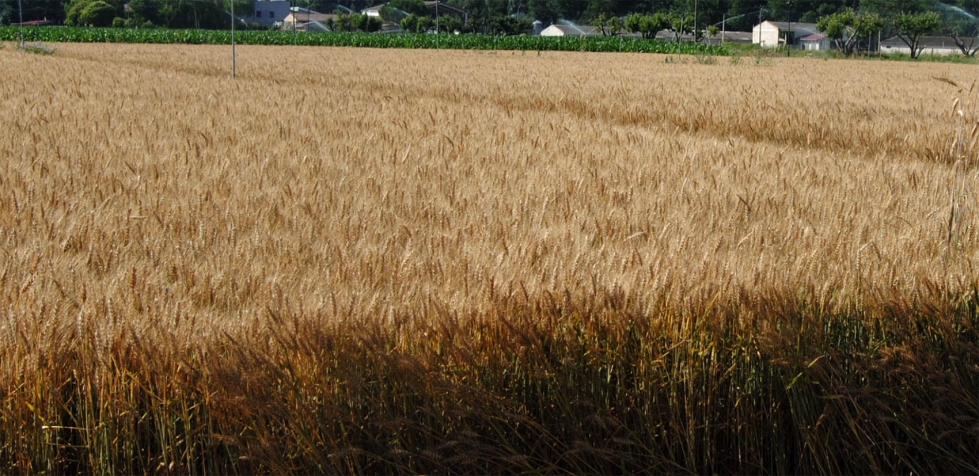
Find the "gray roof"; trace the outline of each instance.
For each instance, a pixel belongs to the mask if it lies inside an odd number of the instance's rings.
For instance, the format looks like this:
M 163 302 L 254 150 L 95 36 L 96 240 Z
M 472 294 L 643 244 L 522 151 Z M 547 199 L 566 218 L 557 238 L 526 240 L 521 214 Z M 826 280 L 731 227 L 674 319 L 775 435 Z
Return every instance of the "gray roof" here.
M 753 34 L 752 32 L 734 31 L 727 31 L 711 37 L 713 39 L 720 39 L 723 35 L 724 41 L 747 43 L 752 43 Z
M 751 43 L 752 39 L 752 32 L 732 31 L 727 31 L 723 32 L 719 32 L 715 35 L 705 37 L 710 44 L 716 44 L 720 42 L 722 38 L 727 42 L 740 43 Z M 665 29 L 657 32 L 655 38 L 661 40 L 668 40 L 672 41 L 675 38 L 674 31 Z M 680 41 L 693 41 L 693 34 L 684 33 L 679 36 Z
M 774 25 L 781 30 L 790 31 L 794 32 L 796 37 L 807 36 L 818 32 L 817 24 L 813 23 L 789 22 L 768 21 L 766 22 Z

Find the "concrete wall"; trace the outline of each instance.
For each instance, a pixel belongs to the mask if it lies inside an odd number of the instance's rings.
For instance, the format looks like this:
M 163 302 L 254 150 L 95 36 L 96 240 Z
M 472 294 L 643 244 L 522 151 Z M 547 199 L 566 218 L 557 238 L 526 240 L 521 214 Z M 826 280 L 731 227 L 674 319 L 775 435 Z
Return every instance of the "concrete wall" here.
M 759 44 L 763 47 L 775 47 L 779 46 L 779 36 L 780 30 L 777 26 L 766 21 L 759 24 L 754 27 L 752 33 L 752 43 Z
M 944 47 L 926 47 L 918 54 L 925 55 L 930 55 L 945 56 L 955 54 L 961 54 L 961 52 L 953 43 Z M 881 53 L 901 53 L 910 55 L 910 48 L 905 45 L 897 46 L 887 46 L 881 45 Z

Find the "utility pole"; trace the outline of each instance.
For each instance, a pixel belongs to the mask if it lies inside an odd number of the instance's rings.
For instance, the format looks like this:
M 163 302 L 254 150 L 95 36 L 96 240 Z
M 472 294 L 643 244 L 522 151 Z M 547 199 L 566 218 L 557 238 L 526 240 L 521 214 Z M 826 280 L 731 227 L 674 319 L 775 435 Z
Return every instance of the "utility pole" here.
M 22 51 L 25 47 L 25 44 L 23 26 L 23 20 L 21 0 L 18 0 L 19 21 L 20 43 L 20 47 Z
M 761 45 L 762 43 L 762 27 L 761 27 L 763 12 L 763 8 L 760 8 L 758 12 L 758 44 Z M 776 41 L 776 45 L 777 47 L 777 43 Z
M 698 39 L 699 34 L 698 33 L 698 21 L 697 23 L 698 17 L 698 0 L 694 0 L 694 43 L 696 43 Z
M 791 23 L 791 15 L 789 16 L 788 25 L 788 30 L 786 36 L 785 44 L 786 48 L 786 56 L 789 57 L 790 55 L 790 40 L 792 36 Z
M 235 32 L 235 25 L 234 4 L 235 0 L 230 0 L 231 8 L 231 35 L 232 57 L 232 78 L 234 79 L 236 76 L 236 55 Z
M 722 27 L 721 44 L 723 45 L 725 40 L 726 28 L 726 13 L 724 13 L 722 17 Z

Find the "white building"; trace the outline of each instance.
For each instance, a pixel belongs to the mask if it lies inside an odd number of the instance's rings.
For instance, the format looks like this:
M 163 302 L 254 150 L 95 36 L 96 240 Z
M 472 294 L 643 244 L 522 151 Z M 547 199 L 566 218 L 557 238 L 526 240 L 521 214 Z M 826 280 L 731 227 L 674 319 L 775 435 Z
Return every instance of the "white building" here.
M 819 33 L 815 23 L 780 22 L 770 21 L 765 21 L 753 27 L 752 36 L 752 43 L 761 45 L 763 47 L 778 47 L 786 44 L 786 38 L 789 45 L 798 45 L 797 38 L 802 38 Z
M 254 0 L 252 13 L 241 18 L 247 23 L 257 23 L 267 25 L 272 25 L 278 22 L 282 22 L 290 13 L 290 0 Z
M 380 18 L 380 9 L 386 4 L 382 4 L 378 5 L 372 6 L 361 10 L 361 14 L 368 15 L 366 16 Z
M 798 43 L 803 49 L 811 51 L 824 51 L 832 48 L 832 40 L 822 33 L 815 33 L 810 35 L 799 38 Z
M 294 7 L 292 11 L 282 20 L 282 30 L 310 31 L 331 31 L 327 25 L 332 21 L 336 22 L 339 16 L 335 14 L 327 14 L 316 12 L 302 8 Z

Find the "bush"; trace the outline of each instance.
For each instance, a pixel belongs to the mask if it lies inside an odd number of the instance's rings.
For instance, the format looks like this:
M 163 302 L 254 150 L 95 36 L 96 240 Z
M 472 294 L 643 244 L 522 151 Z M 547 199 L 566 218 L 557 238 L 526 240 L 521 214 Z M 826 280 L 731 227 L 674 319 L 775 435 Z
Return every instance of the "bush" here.
M 352 14 L 350 16 L 351 24 L 354 30 L 369 32 L 379 31 L 381 25 L 379 19 L 363 14 Z
M 438 28 L 440 32 L 452 33 L 456 31 L 463 31 L 464 26 L 461 20 L 457 17 L 449 15 L 439 17 Z
M 399 24 L 401 28 L 407 31 L 412 32 L 417 32 L 418 28 L 418 22 L 419 16 L 412 14 L 410 14 L 401 20 Z
M 109 4 L 101 0 L 97 0 L 88 4 L 80 13 L 79 20 L 82 24 L 97 27 L 104 27 L 112 25 L 113 21 L 116 17 L 116 8 Z
M 497 16 L 490 19 L 488 25 L 491 34 L 510 35 L 514 35 L 529 34 L 533 28 L 532 23 L 526 19 L 517 19 L 510 16 Z
M 50 55 L 54 54 L 55 50 L 54 48 L 48 47 L 40 43 L 34 43 L 30 44 L 27 44 L 23 46 L 22 50 L 27 53 L 43 55 Z
M 376 32 L 380 31 L 383 25 L 383 22 L 380 18 L 364 15 L 365 18 L 364 25 L 361 29 L 366 32 Z

